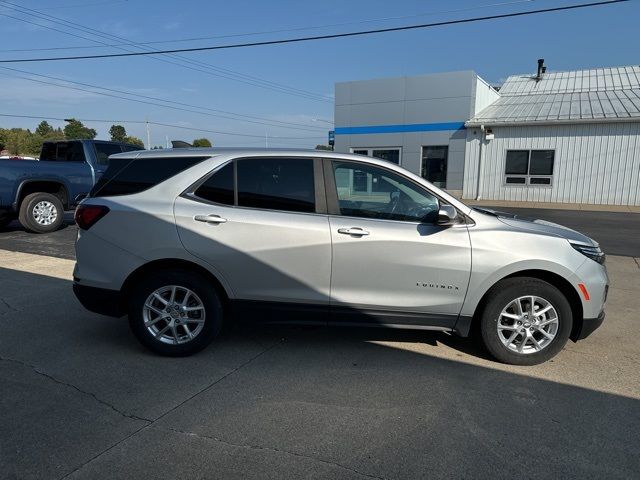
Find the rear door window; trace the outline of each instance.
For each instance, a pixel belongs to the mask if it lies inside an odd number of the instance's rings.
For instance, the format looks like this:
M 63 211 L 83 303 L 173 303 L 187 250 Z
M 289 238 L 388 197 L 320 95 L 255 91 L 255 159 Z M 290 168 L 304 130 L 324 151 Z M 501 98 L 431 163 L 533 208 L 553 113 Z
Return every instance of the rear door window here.
M 234 205 L 234 163 L 229 163 L 213 174 L 202 184 L 195 190 L 194 195 L 205 200 L 225 205 Z
M 108 167 L 91 191 L 90 196 L 97 197 L 124 195 L 139 193 L 161 183 L 209 157 L 142 157 L 144 158 L 126 159 L 115 158 L 110 162 Z
M 256 159 L 242 159 L 237 161 L 237 172 L 238 206 L 275 210 L 315 213 L 315 193 L 313 160 L 309 158 L 258 158 Z

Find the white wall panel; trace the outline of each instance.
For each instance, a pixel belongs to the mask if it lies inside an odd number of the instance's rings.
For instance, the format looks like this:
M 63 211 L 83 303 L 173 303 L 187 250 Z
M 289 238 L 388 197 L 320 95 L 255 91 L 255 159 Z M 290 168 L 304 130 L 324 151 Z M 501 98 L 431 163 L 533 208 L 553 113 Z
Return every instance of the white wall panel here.
M 640 123 L 612 123 L 509 127 L 492 127 L 496 139 L 482 145 L 481 199 L 488 200 L 623 205 L 640 205 Z M 549 187 L 523 186 L 504 186 L 504 168 L 506 152 L 511 149 L 555 149 L 553 185 Z M 480 151 L 480 129 L 469 129 L 467 133 L 463 198 L 475 198 L 477 194 L 478 159 Z

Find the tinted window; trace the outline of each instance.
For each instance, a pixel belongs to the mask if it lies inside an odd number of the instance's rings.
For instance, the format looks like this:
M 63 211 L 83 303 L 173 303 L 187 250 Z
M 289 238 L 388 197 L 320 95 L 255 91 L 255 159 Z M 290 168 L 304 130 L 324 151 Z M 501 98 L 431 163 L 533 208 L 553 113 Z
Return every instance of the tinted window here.
M 528 161 L 529 151 L 525 150 L 512 150 L 507 152 L 505 172 L 507 174 L 527 174 L 528 166 Z
M 66 142 L 44 143 L 42 148 L 40 160 L 43 161 L 70 161 L 85 162 L 84 148 L 81 142 L 72 141 L 70 142 Z
M 341 215 L 348 216 L 405 221 L 432 223 L 436 220 L 439 207 L 438 199 L 426 190 L 421 188 L 402 176 L 384 169 L 370 165 L 347 162 L 333 162 L 333 166 Z
M 526 177 L 507 177 L 506 179 L 506 183 L 509 184 L 525 184 L 526 182 Z
M 529 183 L 533 185 L 550 185 L 551 183 L 551 178 L 547 177 L 531 177 Z
M 554 150 L 532 150 L 531 154 L 529 172 L 530 175 L 552 175 L 553 171 L 554 157 Z
M 233 163 L 229 163 L 211 176 L 195 191 L 195 195 L 206 200 L 222 204 L 230 205 L 234 205 L 234 172 Z
M 237 172 L 238 206 L 299 212 L 315 212 L 314 168 L 312 159 L 288 159 L 266 158 L 264 159 L 245 159 L 237 161 Z
M 120 159 L 116 158 L 111 161 L 107 169 L 91 191 L 90 196 L 104 196 L 127 195 L 141 192 L 164 181 L 208 157 L 162 157 L 158 158 L 147 157 L 135 159 Z
M 371 152 L 373 157 L 388 161 L 393 163 L 399 165 L 400 161 L 400 151 L 397 149 L 375 149 Z
M 122 153 L 121 146 L 117 144 L 99 143 L 94 143 L 98 165 L 108 165 L 108 156 L 118 153 Z

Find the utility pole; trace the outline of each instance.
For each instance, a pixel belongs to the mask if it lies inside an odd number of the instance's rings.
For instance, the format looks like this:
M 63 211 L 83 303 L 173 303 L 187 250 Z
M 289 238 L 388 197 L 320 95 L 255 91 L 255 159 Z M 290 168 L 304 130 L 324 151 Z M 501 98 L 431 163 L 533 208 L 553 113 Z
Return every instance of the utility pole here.
M 165 146 L 166 148 L 170 148 L 169 145 L 169 139 L 168 135 L 164 136 L 166 137 L 166 142 Z
M 269 149 L 268 142 L 268 134 L 269 133 L 265 132 L 265 148 Z
M 147 150 L 149 150 L 151 149 L 150 140 L 150 128 L 148 120 L 148 117 L 146 120 L 146 124 L 147 142 Z

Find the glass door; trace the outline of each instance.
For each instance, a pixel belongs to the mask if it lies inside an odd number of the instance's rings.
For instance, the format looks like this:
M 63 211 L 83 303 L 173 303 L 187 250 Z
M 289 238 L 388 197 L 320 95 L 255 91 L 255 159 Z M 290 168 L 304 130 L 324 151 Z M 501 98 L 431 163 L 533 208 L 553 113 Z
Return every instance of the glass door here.
M 422 146 L 422 159 L 421 176 L 439 188 L 446 188 L 447 165 L 448 155 L 448 146 Z

